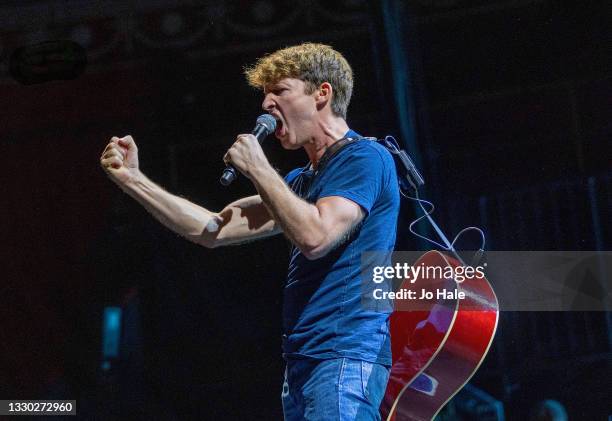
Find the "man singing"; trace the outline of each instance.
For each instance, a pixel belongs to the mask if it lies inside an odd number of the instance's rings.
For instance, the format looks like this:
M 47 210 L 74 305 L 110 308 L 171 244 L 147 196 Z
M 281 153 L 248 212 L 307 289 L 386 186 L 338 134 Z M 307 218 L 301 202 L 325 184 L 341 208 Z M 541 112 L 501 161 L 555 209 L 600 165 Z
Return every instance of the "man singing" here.
M 292 243 L 291 257 L 284 291 L 283 318 L 283 356 L 287 363 L 281 398 L 285 420 L 380 420 L 378 409 L 388 380 L 391 355 L 387 312 L 369 310 L 361 304 L 360 264 L 362 252 L 393 250 L 399 205 L 399 192 L 394 160 L 384 147 L 365 139 L 349 128 L 345 120 L 353 84 L 352 70 L 343 55 L 326 45 L 307 43 L 280 50 L 259 59 L 246 73 L 249 83 L 264 92 L 262 108 L 277 120 L 275 135 L 285 149 L 305 149 L 310 161 L 307 166 L 292 171 L 283 179 L 272 167 L 255 137 L 250 134 L 240 134 L 223 159 L 249 178 L 259 194 L 235 201 L 216 213 L 169 193 L 151 181 L 139 170 L 137 148 L 132 137 L 112 138 L 101 156 L 101 164 L 112 180 L 170 229 L 194 242 L 210 248 L 271 236 L 282 232 Z

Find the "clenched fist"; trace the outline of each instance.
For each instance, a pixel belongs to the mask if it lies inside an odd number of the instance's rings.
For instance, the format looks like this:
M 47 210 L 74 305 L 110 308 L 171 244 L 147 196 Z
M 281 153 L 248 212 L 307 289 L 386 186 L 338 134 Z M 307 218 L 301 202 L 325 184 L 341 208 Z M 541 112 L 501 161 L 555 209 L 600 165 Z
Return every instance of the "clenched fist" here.
M 236 141 L 224 156 L 223 159 L 226 165 L 230 163 L 246 177 L 251 178 L 253 169 L 260 168 L 270 165 L 257 138 L 251 134 L 242 134 L 237 136 Z
M 139 171 L 138 154 L 138 149 L 132 137 L 128 135 L 122 138 L 116 137 L 112 137 L 110 141 L 104 150 L 100 158 L 100 163 L 102 167 L 107 173 L 113 181 L 120 185 L 128 183 L 131 179 L 135 178 Z

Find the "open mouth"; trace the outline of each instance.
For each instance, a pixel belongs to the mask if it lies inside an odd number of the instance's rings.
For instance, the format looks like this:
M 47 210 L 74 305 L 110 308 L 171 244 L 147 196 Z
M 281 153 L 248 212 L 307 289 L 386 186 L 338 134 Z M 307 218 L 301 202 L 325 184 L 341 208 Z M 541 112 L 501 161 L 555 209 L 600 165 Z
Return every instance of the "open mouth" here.
M 281 119 L 277 118 L 276 121 L 277 125 L 276 123 L 275 135 L 278 139 L 279 138 L 285 135 L 286 131 L 283 123 Z

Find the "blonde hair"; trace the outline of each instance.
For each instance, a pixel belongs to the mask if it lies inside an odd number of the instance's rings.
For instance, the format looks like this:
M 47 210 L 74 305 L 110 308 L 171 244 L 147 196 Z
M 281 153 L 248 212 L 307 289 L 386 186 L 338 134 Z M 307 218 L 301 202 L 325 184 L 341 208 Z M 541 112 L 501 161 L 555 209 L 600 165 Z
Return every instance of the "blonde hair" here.
M 332 111 L 338 116 L 345 118 L 352 93 L 353 83 L 353 75 L 351 67 L 345 58 L 338 52 L 328 45 L 312 43 L 304 43 L 299 45 L 285 48 L 259 58 L 254 65 L 245 69 L 245 73 L 248 83 L 255 88 L 262 89 L 267 85 L 276 83 L 284 78 L 294 78 L 302 80 L 306 83 L 306 94 L 311 94 L 324 82 L 330 83 L 333 89 L 331 104 Z

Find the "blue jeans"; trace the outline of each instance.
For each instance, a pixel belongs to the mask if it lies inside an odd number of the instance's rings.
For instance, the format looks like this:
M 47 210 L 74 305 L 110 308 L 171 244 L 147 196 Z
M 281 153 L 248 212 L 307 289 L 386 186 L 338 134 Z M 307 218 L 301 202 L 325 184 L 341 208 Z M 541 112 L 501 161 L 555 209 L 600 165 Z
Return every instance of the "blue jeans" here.
M 385 391 L 389 373 L 389 369 L 383 365 L 347 358 L 338 358 L 325 360 L 308 359 L 300 360 L 290 360 L 287 364 L 282 393 L 282 402 L 285 421 L 333 421 L 356 420 L 361 421 L 380 420 L 379 407 Z

